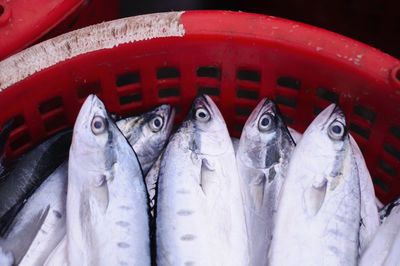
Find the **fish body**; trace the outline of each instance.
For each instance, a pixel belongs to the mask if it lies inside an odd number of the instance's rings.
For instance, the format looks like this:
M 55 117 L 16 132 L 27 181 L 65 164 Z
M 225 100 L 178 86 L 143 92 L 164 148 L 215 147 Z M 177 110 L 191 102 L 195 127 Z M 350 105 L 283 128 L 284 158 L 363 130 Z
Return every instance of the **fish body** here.
M 358 176 L 360 185 L 361 209 L 361 219 L 359 237 L 360 246 L 359 248 L 359 252 L 361 255 L 374 237 L 380 225 L 380 219 L 377 205 L 376 203 L 377 199 L 375 195 L 374 186 L 363 156 L 362 153 L 353 137 L 350 135 L 350 141 L 354 159 L 357 167 Z
M 1 197 L 0 204 L 0 230 L 3 235 L 9 225 L 23 205 L 23 203 L 48 176 L 60 165 L 68 158 L 68 151 L 72 136 L 71 131 L 64 131 L 52 137 L 35 148 L 20 158 L 15 165 L 14 169 L 5 173 L 6 176 L 0 186 L 0 193 Z
M 138 160 L 132 148 L 108 115 L 102 102 L 95 95 L 90 95 L 82 106 L 74 127 L 72 144 L 70 150 L 68 172 L 67 217 L 67 237 L 66 244 L 68 265 L 150 265 L 150 254 L 148 208 L 148 201 L 144 181 Z
M 310 265 L 357 265 L 359 244 L 359 234 L 361 206 L 360 185 L 356 163 L 352 153 L 349 136 L 346 129 L 346 122 L 343 114 L 338 107 L 331 105 L 318 115 L 305 131 L 301 140 L 293 151 L 277 211 L 272 243 L 269 253 L 270 265 Z
M 12 252 L 15 263 L 22 266 L 25 265 L 42 265 L 48 256 L 65 234 L 65 223 L 66 219 L 65 214 L 67 174 L 67 164 L 62 164 L 50 175 L 27 201 L 15 218 L 10 228 L 5 234 L 4 238 L 0 242 L 0 246 Z
M 378 266 L 385 265 L 385 262 L 389 256 L 389 255 L 394 249 L 398 254 L 400 250 L 391 248 L 394 246 L 400 232 L 400 207 L 398 204 L 400 200 L 398 200 L 386 206 L 391 209 L 386 215 L 382 224 L 378 229 L 372 240 L 361 255 L 360 266 Z M 390 265 L 397 265 L 395 264 L 387 264 Z
M 297 143 L 301 140 L 302 134 L 296 130 L 290 127 L 288 127 L 288 129 L 292 137 L 295 142 L 296 143 Z
M 118 127 L 127 139 L 137 155 L 144 174 L 145 176 L 164 148 L 169 137 L 172 129 L 175 113 L 174 109 L 169 105 L 161 105 L 153 110 L 136 117 L 131 117 L 120 120 L 116 123 Z
M 249 265 L 247 236 L 241 192 L 232 144 L 224 121 L 217 107 L 207 95 L 196 98 L 189 115 L 175 134 L 171 138 L 163 154 L 160 165 L 159 180 L 157 188 L 156 236 L 158 265 Z
M 288 163 L 295 144 L 284 122 L 276 105 L 271 101 L 267 99 L 263 99 L 252 112 L 243 129 L 236 156 L 238 169 L 242 187 L 250 249 L 251 265 L 267 265 L 267 258 L 270 242 L 272 238 L 273 222 L 278 203 L 279 195 L 286 173 Z

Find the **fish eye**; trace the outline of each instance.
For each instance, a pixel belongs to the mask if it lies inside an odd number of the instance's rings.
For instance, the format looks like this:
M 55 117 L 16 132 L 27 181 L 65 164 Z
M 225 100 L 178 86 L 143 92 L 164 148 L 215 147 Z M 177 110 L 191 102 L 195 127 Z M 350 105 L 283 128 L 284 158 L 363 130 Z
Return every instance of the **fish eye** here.
M 346 133 L 346 129 L 343 123 L 340 122 L 335 120 L 329 125 L 328 132 L 328 136 L 333 140 L 341 140 Z
M 201 107 L 197 109 L 195 113 L 195 119 L 202 122 L 206 122 L 210 119 L 210 115 L 208 111 L 208 110 L 204 109 L 206 108 Z
M 162 117 L 160 116 L 156 116 L 151 120 L 149 125 L 151 130 L 154 132 L 158 132 L 163 126 L 164 122 Z
M 107 128 L 107 123 L 105 119 L 103 117 L 99 116 L 95 116 L 92 120 L 91 125 L 91 129 L 93 133 L 93 134 L 97 135 L 105 132 Z
M 262 115 L 259 120 L 258 125 L 259 130 L 264 132 L 272 129 L 274 125 L 274 119 L 273 115 L 269 114 L 270 113 L 266 113 Z

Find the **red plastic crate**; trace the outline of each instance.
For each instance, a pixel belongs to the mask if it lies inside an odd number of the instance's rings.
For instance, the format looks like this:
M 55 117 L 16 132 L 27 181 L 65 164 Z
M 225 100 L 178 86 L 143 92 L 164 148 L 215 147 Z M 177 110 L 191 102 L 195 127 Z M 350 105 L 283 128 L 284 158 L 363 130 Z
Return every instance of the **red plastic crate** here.
M 319 111 L 332 102 L 338 102 L 346 114 L 351 132 L 361 147 L 374 180 L 377 194 L 382 201 L 387 202 L 400 194 L 400 61 L 366 45 L 328 31 L 295 22 L 267 16 L 237 12 L 215 11 L 193 11 L 156 14 L 123 19 L 100 24 L 69 33 L 39 44 L 0 62 L 0 125 L 14 117 L 16 122 L 7 149 L 8 155 L 17 156 L 61 129 L 72 126 L 83 100 L 90 93 L 98 94 L 110 111 L 125 115 L 141 112 L 162 103 L 170 103 L 178 108 L 177 122 L 181 122 L 197 93 L 209 93 L 219 106 L 233 135 L 238 136 L 248 115 L 262 97 L 274 98 L 278 102 L 289 125 L 302 132 Z

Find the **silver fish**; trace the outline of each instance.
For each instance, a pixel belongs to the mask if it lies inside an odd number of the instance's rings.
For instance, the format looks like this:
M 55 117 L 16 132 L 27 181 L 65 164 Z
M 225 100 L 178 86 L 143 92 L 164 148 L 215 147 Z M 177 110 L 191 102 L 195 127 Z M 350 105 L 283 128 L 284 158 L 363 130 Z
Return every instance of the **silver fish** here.
M 305 131 L 301 140 L 293 151 L 277 211 L 272 241 L 269 253 L 270 265 L 310 265 L 357 265 L 359 244 L 359 235 L 361 208 L 360 183 L 356 164 L 352 151 L 343 113 L 337 106 L 331 105 L 318 115 Z
M 67 238 L 66 242 L 68 265 L 150 265 L 150 255 L 148 205 L 146 189 L 138 160 L 132 148 L 109 116 L 102 102 L 95 95 L 90 95 L 82 106 L 74 126 L 72 143 L 69 156 L 67 206 Z
M 400 205 L 396 205 L 396 201 L 394 204 L 388 204 L 393 207 L 391 207 L 382 224 L 377 231 L 372 240 L 362 254 L 359 265 L 362 266 L 379 266 L 383 265 L 387 259 L 396 240 L 396 236 L 400 234 Z M 397 261 L 397 264 L 388 264 L 391 265 L 398 265 L 399 261 Z M 399 248 L 394 252 L 399 253 Z
M 236 156 L 238 169 L 242 187 L 246 218 L 247 229 L 249 234 L 250 253 L 251 261 L 250 265 L 267 265 L 267 257 L 273 229 L 273 218 L 277 208 L 279 193 L 282 186 L 291 154 L 295 146 L 294 142 L 284 122 L 276 105 L 271 101 L 263 98 L 253 111 L 246 122 L 242 132 Z
M 15 216 L 22 207 L 23 203 L 48 176 L 60 165 L 68 158 L 68 148 L 71 142 L 72 131 L 68 130 L 59 133 L 44 142 L 26 154 L 19 158 L 13 169 L 4 173 L 6 176 L 0 186 L 0 229 L 3 234 L 7 229 L 9 225 L 15 217 Z
M 14 263 L 13 254 L 9 251 L 3 250 L 1 246 L 0 247 L 0 265 L 5 266 L 12 266 Z
M 302 134 L 296 130 L 290 127 L 288 127 L 288 129 L 292 137 L 295 142 L 296 143 L 297 143 L 301 140 Z
M 153 110 L 137 117 L 130 117 L 117 122 L 117 126 L 128 140 L 136 153 L 145 176 L 148 172 L 165 146 L 171 132 L 173 124 L 175 113 L 174 109 L 169 105 L 161 105 Z
M 360 185 L 361 209 L 360 215 L 361 219 L 359 235 L 359 253 L 362 254 L 371 241 L 375 235 L 378 229 L 380 224 L 380 220 L 378 210 L 376 203 L 376 199 L 373 182 L 361 151 L 358 146 L 356 142 L 352 136 L 350 136 L 350 141 L 354 159 L 356 163 Z
M 223 117 L 214 102 L 207 96 L 200 96 L 194 100 L 191 110 L 187 119 L 172 137 L 165 150 L 161 160 L 159 179 L 157 190 L 156 234 L 157 254 L 157 265 L 249 265 L 247 236 L 244 213 L 239 181 L 232 144 Z
M 18 214 L 10 227 L 10 230 L 6 232 L 4 239 L 0 240 L 0 246 L 9 251 L 11 251 L 14 257 L 14 262 L 19 265 L 35 265 L 39 266 L 42 265 L 50 253 L 65 234 L 65 223 L 66 219 L 65 214 L 66 190 L 66 174 L 67 164 L 63 164 L 51 175 L 42 184 L 36 191 L 27 201 L 23 208 Z

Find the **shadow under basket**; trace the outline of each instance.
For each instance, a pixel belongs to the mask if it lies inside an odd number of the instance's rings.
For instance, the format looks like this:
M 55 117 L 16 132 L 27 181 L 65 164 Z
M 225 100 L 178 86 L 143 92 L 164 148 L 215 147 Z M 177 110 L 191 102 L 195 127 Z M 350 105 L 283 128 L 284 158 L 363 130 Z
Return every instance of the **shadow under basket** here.
M 374 181 L 377 196 L 385 203 L 400 195 L 400 61 L 366 45 L 334 33 L 300 23 L 262 15 L 221 11 L 191 11 L 154 14 L 122 19 L 95 25 L 62 35 L 34 46 L 0 62 L 0 126 L 14 118 L 14 125 L 7 147 L 7 155 L 12 157 L 19 156 L 48 137 L 65 128 L 72 127 L 80 107 L 87 95 L 95 93 L 103 100 L 109 111 L 125 116 L 142 112 L 164 103 L 169 103 L 177 109 L 176 123 L 182 121 L 195 96 L 202 93 L 211 95 L 223 114 L 232 135 L 238 137 L 247 117 L 260 99 L 266 97 L 274 99 L 278 104 L 289 126 L 302 132 L 316 115 L 332 102 L 338 103 L 346 115 L 348 127 L 362 150 Z

